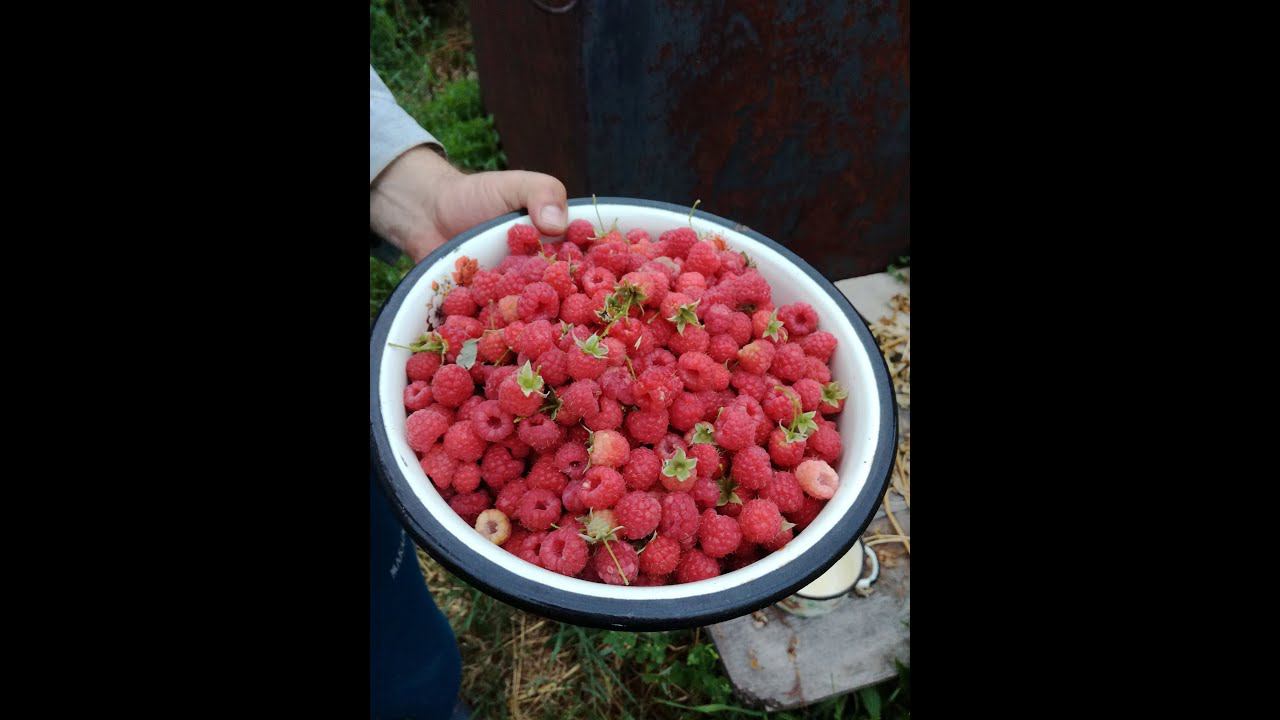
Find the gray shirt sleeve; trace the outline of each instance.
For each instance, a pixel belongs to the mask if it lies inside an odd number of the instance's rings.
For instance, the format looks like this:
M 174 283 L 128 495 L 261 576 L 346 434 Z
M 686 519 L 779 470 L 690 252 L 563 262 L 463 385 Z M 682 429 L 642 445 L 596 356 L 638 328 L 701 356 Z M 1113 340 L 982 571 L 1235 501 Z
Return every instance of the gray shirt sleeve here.
M 430 145 L 443 155 L 444 147 L 398 105 L 394 97 L 371 65 L 370 68 L 370 184 L 380 172 L 394 160 L 409 149 L 424 144 Z

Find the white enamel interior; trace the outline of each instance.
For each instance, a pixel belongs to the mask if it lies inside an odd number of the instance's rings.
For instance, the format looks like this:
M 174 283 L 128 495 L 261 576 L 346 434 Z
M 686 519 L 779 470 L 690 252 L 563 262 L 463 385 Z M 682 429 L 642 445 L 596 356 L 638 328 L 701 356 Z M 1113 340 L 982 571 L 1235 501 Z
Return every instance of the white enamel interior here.
M 820 328 L 834 334 L 839 342 L 831 361 L 832 375 L 848 393 L 845 409 L 837 418 L 844 451 L 836 469 L 842 481 L 836 494 L 809 527 L 780 550 L 744 568 L 708 580 L 657 587 L 616 586 L 571 578 L 527 563 L 486 540 L 451 509 L 422 470 L 405 437 L 405 416 L 402 396 L 407 380 L 404 370 L 410 351 L 389 346 L 384 350 L 380 372 L 380 402 L 390 446 L 417 499 L 462 544 L 485 559 L 518 574 L 569 593 L 640 601 L 692 597 L 728 591 L 775 571 L 805 553 L 844 516 L 867 481 L 878 439 L 880 411 L 872 362 L 840 307 L 812 279 L 776 251 L 722 224 L 695 218 L 692 224 L 700 232 L 715 227 L 735 250 L 747 251 L 772 287 L 775 306 L 803 300 L 814 307 L 820 319 Z M 432 280 L 445 281 L 459 256 L 474 257 L 482 267 L 493 267 L 506 255 L 506 230 L 516 222 L 529 222 L 525 217 L 492 227 L 464 243 L 434 263 L 411 290 L 393 321 L 388 341 L 406 346 L 426 331 Z M 598 210 L 608 224 L 616 217 L 623 232 L 638 227 L 646 230 L 656 239 L 661 232 L 688 223 L 686 214 L 657 208 L 602 203 Z M 586 218 L 596 223 L 596 211 L 590 206 L 569 206 L 569 219 Z

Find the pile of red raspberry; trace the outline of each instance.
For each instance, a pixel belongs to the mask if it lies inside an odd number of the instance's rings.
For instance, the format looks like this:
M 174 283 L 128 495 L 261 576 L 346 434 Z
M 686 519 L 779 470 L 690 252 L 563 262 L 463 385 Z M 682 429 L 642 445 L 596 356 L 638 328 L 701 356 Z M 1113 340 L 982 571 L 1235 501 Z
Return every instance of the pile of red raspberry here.
M 565 575 L 612 584 L 655 585 L 699 581 L 743 567 L 784 546 L 814 519 L 837 488 L 841 438 L 830 417 L 842 411 L 846 395 L 827 366 L 837 343 L 806 302 L 774 307 L 769 284 L 745 253 L 731 251 L 720 236 L 683 227 L 662 233 L 655 242 L 646 230 L 599 229 L 575 219 L 562 242 L 546 242 L 532 225 L 517 224 L 508 231 L 510 254 L 493 269 L 480 269 L 473 259 L 461 259 L 439 307 L 443 320 L 411 346 L 404 399 L 408 440 L 424 471 L 455 512 L 492 541 L 524 560 Z

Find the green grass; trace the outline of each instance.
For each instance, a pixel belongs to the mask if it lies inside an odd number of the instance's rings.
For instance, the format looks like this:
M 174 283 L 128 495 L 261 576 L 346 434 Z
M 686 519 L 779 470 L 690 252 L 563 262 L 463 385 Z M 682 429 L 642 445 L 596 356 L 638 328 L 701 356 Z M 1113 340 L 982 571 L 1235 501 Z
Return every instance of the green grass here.
M 781 720 L 856 718 L 910 719 L 909 668 L 901 667 L 898 679 L 789 712 L 767 713 L 736 700 L 714 645 L 702 630 L 655 633 L 633 633 L 588 629 L 547 620 L 512 608 L 458 580 L 419 551 L 419 560 L 435 599 L 452 624 L 463 656 L 463 695 L 478 720 L 513 718 L 607 718 L 611 720 L 687 718 L 774 718 Z M 405 109 L 446 146 L 452 162 L 468 170 L 498 170 L 507 166 L 491 118 L 483 113 L 464 1 L 370 0 L 371 41 L 370 61 Z M 370 257 L 370 321 L 413 264 L 403 256 L 393 266 Z

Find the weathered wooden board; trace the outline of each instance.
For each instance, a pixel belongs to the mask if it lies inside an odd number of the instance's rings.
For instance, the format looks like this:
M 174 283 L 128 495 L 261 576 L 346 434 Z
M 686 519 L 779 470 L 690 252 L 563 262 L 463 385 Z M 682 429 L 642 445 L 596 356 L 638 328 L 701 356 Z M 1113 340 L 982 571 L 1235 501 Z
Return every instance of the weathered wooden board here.
M 743 700 L 776 710 L 801 706 L 889 679 L 896 674 L 895 659 L 909 666 L 910 560 L 901 544 L 875 545 L 882 569 L 869 598 L 851 594 L 835 611 L 823 617 L 799 618 L 771 606 L 758 613 L 714 625 L 708 628 L 731 678 Z M 836 284 L 869 322 L 891 313 L 887 301 L 895 294 L 909 294 L 909 287 L 883 273 L 840 281 Z M 910 512 L 900 497 L 890 494 L 890 505 L 903 531 L 910 535 Z M 881 509 L 866 532 L 891 534 L 895 532 Z M 901 413 L 903 429 L 909 427 L 908 412 Z

